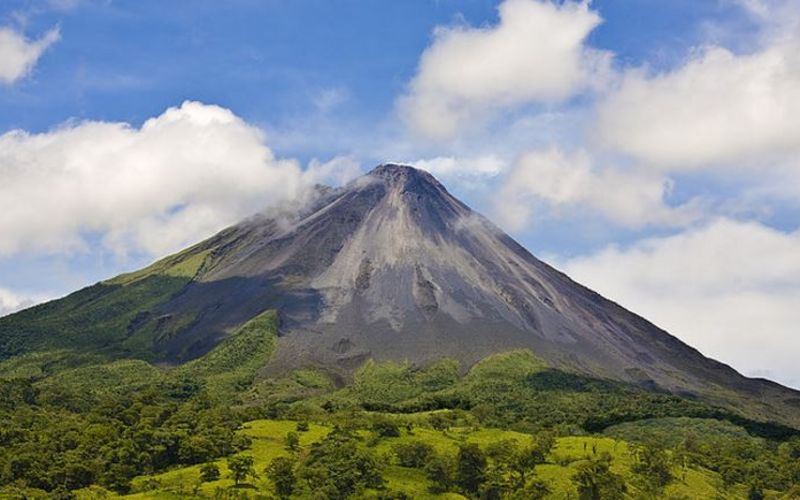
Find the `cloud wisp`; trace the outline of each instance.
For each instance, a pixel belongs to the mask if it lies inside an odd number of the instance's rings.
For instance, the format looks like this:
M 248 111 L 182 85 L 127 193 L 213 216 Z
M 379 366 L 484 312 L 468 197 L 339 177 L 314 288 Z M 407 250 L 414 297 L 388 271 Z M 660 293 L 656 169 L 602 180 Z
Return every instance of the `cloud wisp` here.
M 13 313 L 49 299 L 50 296 L 39 293 L 21 293 L 0 287 L 0 317 Z
M 36 40 L 29 40 L 22 34 L 8 27 L 0 27 L 0 84 L 12 85 L 29 74 L 39 59 L 46 50 L 60 39 L 60 32 L 58 28 L 51 29 L 40 38 Z

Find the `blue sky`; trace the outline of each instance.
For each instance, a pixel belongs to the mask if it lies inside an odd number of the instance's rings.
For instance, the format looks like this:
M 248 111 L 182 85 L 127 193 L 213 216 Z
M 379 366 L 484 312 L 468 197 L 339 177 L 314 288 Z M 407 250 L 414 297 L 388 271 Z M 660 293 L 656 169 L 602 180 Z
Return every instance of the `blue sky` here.
M 300 195 L 313 182 L 340 183 L 386 160 L 412 162 L 432 171 L 457 195 L 498 223 L 531 250 L 602 293 L 656 322 L 687 342 L 747 374 L 766 376 L 800 387 L 800 374 L 790 353 L 800 350 L 800 316 L 795 305 L 800 298 L 800 158 L 800 58 L 800 11 L 794 2 L 777 0 L 597 0 L 587 3 L 541 0 L 295 1 L 217 1 L 7 0 L 0 5 L 0 163 L 0 232 L 0 314 L 67 292 L 150 261 L 200 239 L 258 209 Z
M 1 94 L 3 109 L 0 124 L 4 130 L 16 128 L 41 132 L 71 118 L 139 123 L 188 98 L 227 107 L 249 121 L 280 127 L 293 125 L 298 117 L 314 111 L 314 100 L 327 89 L 346 90 L 351 101 L 338 112 L 349 120 L 364 123 L 383 121 L 415 72 L 419 56 L 429 43 L 435 26 L 462 22 L 475 26 L 497 22 L 497 1 L 451 0 L 399 2 L 329 1 L 231 1 L 220 7 L 216 1 L 137 2 L 85 1 L 65 2 L 70 8 L 44 8 L 45 2 L 7 0 L 2 4 L 1 21 L 33 38 L 57 26 L 62 34 L 59 44 L 37 63 L 35 74 Z M 651 0 L 605 0 L 592 4 L 607 20 L 590 37 L 593 45 L 616 52 L 620 63 L 670 66 L 680 62 L 691 47 L 704 41 L 706 23 L 736 23 L 747 22 L 741 8 L 714 0 L 658 2 Z M 285 152 L 308 157 L 309 151 Z M 319 151 L 336 155 L 341 151 Z

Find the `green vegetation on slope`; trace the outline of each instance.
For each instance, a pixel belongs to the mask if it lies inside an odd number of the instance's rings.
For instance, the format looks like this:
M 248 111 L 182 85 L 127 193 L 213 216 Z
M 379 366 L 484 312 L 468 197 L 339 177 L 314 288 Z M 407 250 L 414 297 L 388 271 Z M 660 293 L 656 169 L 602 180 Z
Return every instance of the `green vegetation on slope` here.
M 209 252 L 190 249 L 158 262 L 142 270 L 87 287 L 61 299 L 42 304 L 0 319 L 0 360 L 26 353 L 66 349 L 84 353 L 93 352 L 108 358 L 135 357 L 152 361 L 154 342 L 167 337 L 191 322 L 194 318 L 172 318 L 167 322 L 152 313 L 156 306 L 167 301 L 193 279 L 204 263 Z
M 235 394 L 250 387 L 257 371 L 266 364 L 273 351 L 277 332 L 277 314 L 273 311 L 266 311 L 245 323 L 232 335 L 226 338 L 205 356 L 184 364 L 174 370 L 174 375 L 187 379 L 204 380 L 207 387 L 215 395 Z
M 598 432 L 615 424 L 653 418 L 686 416 L 727 420 L 765 437 L 784 438 L 796 434 L 795 430 L 782 426 L 751 421 L 721 409 L 669 394 L 651 392 L 635 386 L 547 368 L 545 364 L 528 351 L 514 351 L 491 356 L 478 363 L 462 378 L 454 362 L 445 360 L 423 367 L 394 363 L 368 363 L 356 373 L 354 384 L 323 400 L 326 408 L 346 408 L 355 406 L 366 410 L 408 413 L 446 409 L 465 409 L 480 419 L 482 425 L 533 432 L 544 429 L 557 429 L 561 432 Z
M 247 445 L 246 439 L 233 433 L 250 414 L 242 407 L 230 410 L 229 405 L 237 400 L 240 388 L 249 386 L 257 369 L 265 363 L 272 350 L 276 329 L 275 312 L 265 312 L 242 326 L 203 358 L 176 369 L 158 368 L 143 360 L 130 359 L 107 362 L 96 356 L 77 356 L 67 350 L 28 354 L 0 363 L 0 479 L 1 484 L 19 484 L 68 496 L 68 491 L 96 484 L 125 493 L 133 476 L 164 469 L 172 465 L 198 463 L 231 453 Z
M 169 256 L 154 263 L 149 266 L 137 271 L 120 275 L 105 282 L 106 284 L 115 285 L 129 285 L 136 282 L 151 276 L 167 276 L 189 278 L 194 277 L 204 264 L 211 250 L 200 250 L 193 247 L 174 255 Z
M 93 351 L 119 357 L 128 356 L 153 357 L 149 350 L 123 347 L 122 343 L 130 339 L 129 327 L 135 318 L 145 317 L 153 307 L 167 300 L 189 282 L 189 278 L 162 276 L 150 276 L 127 286 L 97 284 L 74 293 L 60 300 L 40 305 L 13 315 L 0 319 L 0 359 L 8 358 L 17 354 L 34 351 L 47 351 L 55 349 L 68 349 L 80 351 Z M 137 342 L 128 342 L 134 346 Z
M 338 388 L 322 373 L 311 370 L 294 371 L 276 379 L 256 376 L 274 348 L 277 316 L 267 311 L 243 325 L 205 356 L 175 369 L 157 368 L 142 360 L 105 361 L 97 357 L 74 358 L 69 351 L 29 354 L 0 363 L 0 497 L 25 498 L 48 495 L 94 499 L 100 494 L 130 494 L 142 498 L 218 497 L 225 498 L 508 498 L 791 498 L 800 482 L 800 440 L 790 429 L 754 423 L 693 401 L 549 369 L 529 351 L 515 351 L 488 357 L 462 376 L 456 363 L 445 359 L 421 368 L 407 364 L 367 362 L 346 387 Z

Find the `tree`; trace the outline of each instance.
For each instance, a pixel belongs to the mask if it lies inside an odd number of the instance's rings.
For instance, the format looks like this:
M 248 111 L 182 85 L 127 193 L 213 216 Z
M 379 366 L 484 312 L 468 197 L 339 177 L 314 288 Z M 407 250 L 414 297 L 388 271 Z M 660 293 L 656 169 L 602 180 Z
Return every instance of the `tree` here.
M 455 466 L 452 460 L 447 457 L 433 453 L 429 458 L 425 466 L 425 471 L 427 479 L 432 483 L 430 489 L 432 493 L 443 493 L 451 490 L 454 484 Z
M 205 436 L 191 436 L 180 441 L 178 454 L 178 458 L 181 463 L 199 463 L 214 457 L 214 446 L 210 439 Z
M 286 446 L 287 450 L 295 452 L 299 449 L 299 437 L 297 433 L 293 432 L 289 432 L 286 436 Z
M 665 450 L 659 446 L 655 445 L 646 445 L 638 449 L 637 458 L 631 468 L 634 473 L 638 474 L 641 479 L 643 488 L 646 492 L 652 496 L 658 497 L 663 493 L 664 489 L 673 478 L 671 470 L 671 461 L 669 456 Z
M 244 455 L 236 455 L 238 456 L 233 456 L 228 459 L 228 467 L 231 472 L 231 476 L 234 480 L 237 486 L 243 481 L 249 477 L 255 479 L 258 477 L 254 468 L 254 460 L 252 456 Z
M 481 484 L 479 490 L 481 500 L 500 500 L 508 497 L 510 493 L 514 490 L 513 485 L 506 474 L 504 474 L 504 468 L 493 465 L 487 468 L 484 480 Z
M 476 443 L 470 443 L 469 444 L 461 445 L 457 456 L 456 473 L 456 481 L 459 487 L 465 492 L 469 494 L 477 494 L 481 486 L 486 479 L 486 473 L 487 461 L 484 453 Z
M 429 457 L 434 451 L 432 446 L 422 441 L 412 441 L 405 443 L 397 443 L 392 449 L 397 459 L 400 466 L 413 468 L 423 468 Z
M 609 454 L 603 453 L 599 458 L 587 460 L 578 466 L 578 469 L 573 476 L 573 480 L 576 484 L 578 491 L 580 500 L 616 500 L 624 498 L 624 494 L 627 489 L 622 477 L 610 471 L 611 458 Z
M 90 467 L 86 464 L 78 462 L 67 462 L 61 472 L 62 478 L 60 478 L 63 485 L 67 490 L 72 490 L 82 488 L 90 485 L 94 480 L 94 474 Z
M 51 490 L 52 486 L 48 480 L 47 468 L 45 464 L 46 459 L 43 455 L 31 452 L 25 452 L 9 457 L 5 467 L 5 478 L 16 482 L 25 484 L 32 487 Z
M 201 478 L 203 482 L 209 482 L 218 480 L 220 477 L 220 473 L 219 468 L 216 464 L 212 463 L 206 463 L 201 466 L 200 472 L 201 474 Z
M 489 465 L 486 472 L 486 479 L 481 488 L 481 498 L 487 500 L 492 499 L 507 498 L 511 492 L 518 488 L 518 482 L 514 476 L 513 472 L 516 459 L 519 452 L 518 442 L 513 439 L 504 439 L 492 443 L 487 446 L 485 452 Z
M 733 457 L 726 456 L 724 461 L 719 467 L 718 472 L 722 482 L 722 490 L 726 491 L 738 483 L 742 483 L 746 479 L 742 464 Z
M 265 470 L 267 477 L 273 482 L 276 495 L 280 498 L 289 498 L 295 490 L 296 483 L 296 479 L 294 471 L 295 464 L 295 460 L 289 457 L 277 457 L 271 461 L 269 465 Z
M 296 425 L 296 428 L 297 432 L 307 432 L 309 429 L 309 425 L 308 421 L 302 420 L 304 421 L 298 421 Z
M 112 463 L 107 469 L 100 478 L 100 483 L 104 486 L 114 490 L 119 493 L 127 493 L 130 489 L 130 481 L 136 474 L 136 469 L 131 465 L 116 463 Z
M 509 469 L 514 461 L 515 457 L 519 450 L 518 442 L 514 439 L 505 439 L 491 442 L 486 448 L 486 456 L 490 459 L 499 467 L 505 469 Z
M 527 482 L 527 474 L 533 471 L 537 465 L 545 463 L 548 456 L 555 443 L 555 435 L 551 432 L 540 432 L 534 438 L 532 443 L 525 447 L 518 449 L 516 447 L 508 446 L 504 458 L 510 471 L 515 483 L 513 488 L 518 489 L 524 488 Z M 493 452 L 496 454 L 500 452 Z
M 521 489 L 516 491 L 509 495 L 509 498 L 513 500 L 541 500 L 547 497 L 551 492 L 551 490 L 546 483 L 536 479 L 530 481 Z
M 449 412 L 438 412 L 430 415 L 428 420 L 432 428 L 436 430 L 444 431 L 448 429 L 453 425 L 454 421 L 453 415 Z
M 538 451 L 541 458 L 538 463 L 545 463 L 548 455 L 549 455 L 556 443 L 556 434 L 552 431 L 539 431 L 534 438 L 534 445 Z
M 379 417 L 374 420 L 372 424 L 372 428 L 379 436 L 384 437 L 400 437 L 400 432 L 399 427 L 396 422 L 388 418 L 384 417 Z
M 384 484 L 379 463 L 371 452 L 360 447 L 356 436 L 349 432 L 341 429 L 335 429 L 319 442 L 313 444 L 307 457 L 300 468 L 298 474 L 314 492 L 316 496 L 334 499 L 344 499 L 364 488 L 379 488 Z

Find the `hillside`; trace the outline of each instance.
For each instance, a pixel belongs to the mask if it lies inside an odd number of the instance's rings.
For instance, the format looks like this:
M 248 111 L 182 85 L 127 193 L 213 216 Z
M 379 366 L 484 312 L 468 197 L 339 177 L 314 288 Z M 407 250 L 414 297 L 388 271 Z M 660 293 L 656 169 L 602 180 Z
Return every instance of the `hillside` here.
M 0 363 L 0 417 L 4 423 L 0 439 L 0 498 L 93 498 L 123 496 L 135 498 L 260 498 L 274 494 L 284 498 L 571 498 L 599 483 L 601 498 L 636 498 L 668 495 L 675 498 L 744 498 L 755 491 L 773 498 L 794 498 L 800 478 L 800 432 L 788 428 L 756 422 L 708 405 L 665 394 L 652 393 L 629 384 L 594 379 L 554 370 L 525 350 L 486 357 L 463 375 L 456 360 L 443 360 L 421 368 L 392 362 L 369 363 L 355 372 L 352 384 L 339 388 L 321 371 L 297 370 L 278 378 L 255 378 L 253 367 L 261 363 L 274 338 L 274 325 L 268 315 L 240 330 L 205 356 L 177 368 L 159 368 L 142 361 L 87 362 L 70 368 L 64 353 L 24 356 Z M 291 482 L 291 495 L 279 493 L 278 485 Z M 263 349 L 241 350 L 243 343 L 264 345 Z M 245 471 L 237 482 L 232 471 Z

